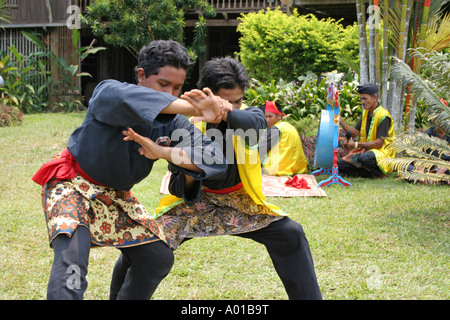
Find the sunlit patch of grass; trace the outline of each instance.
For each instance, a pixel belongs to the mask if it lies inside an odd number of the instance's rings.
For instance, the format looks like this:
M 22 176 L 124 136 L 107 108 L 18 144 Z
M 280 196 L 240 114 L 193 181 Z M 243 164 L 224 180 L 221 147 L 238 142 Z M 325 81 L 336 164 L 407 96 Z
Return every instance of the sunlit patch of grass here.
M 443 186 L 415 185 L 397 180 L 395 175 L 389 175 L 385 180 L 349 179 L 353 186 L 346 188 L 336 185 L 325 188 L 327 198 L 269 198 L 303 226 L 310 244 L 320 286 L 324 299 L 449 299 L 449 202 L 450 188 Z M 47 283 L 54 252 L 49 248 L 46 227 L 41 205 L 40 187 L 31 181 L 31 177 L 41 165 L 66 146 L 69 135 L 83 121 L 84 113 L 26 115 L 22 126 L 0 128 L 0 257 L 1 281 L 0 299 L 45 299 Z M 287 295 L 264 247 L 250 240 L 229 236 L 192 239 L 183 244 L 175 253 L 175 263 L 169 276 L 163 280 L 152 299 L 286 299 Z M 113 248 L 95 248 L 91 250 L 88 278 L 89 284 L 85 299 L 108 299 L 112 268 L 120 252 Z M 144 205 L 150 208 L 156 206 L 161 196 L 159 192 L 160 182 L 167 169 L 166 163 L 158 161 L 149 177 L 134 188 L 133 192 Z M 318 182 L 328 176 L 319 176 Z

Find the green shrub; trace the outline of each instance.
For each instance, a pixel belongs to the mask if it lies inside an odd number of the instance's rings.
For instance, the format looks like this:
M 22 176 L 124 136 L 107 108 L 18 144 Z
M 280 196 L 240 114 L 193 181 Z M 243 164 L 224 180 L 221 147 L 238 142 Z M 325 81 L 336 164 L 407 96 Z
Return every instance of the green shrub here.
M 0 127 L 2 127 L 21 124 L 23 120 L 23 114 L 17 107 L 0 104 Z
M 339 89 L 339 97 L 340 113 L 342 117 L 347 118 L 351 118 L 355 120 L 358 119 L 362 112 L 362 109 L 358 92 L 357 93 L 356 87 L 360 84 L 352 81 L 350 82 L 343 82 Z
M 4 86 L 0 88 L 2 95 L 0 102 L 8 105 L 17 107 L 23 112 L 41 112 L 48 106 L 50 72 L 46 71 L 45 65 L 49 62 L 42 56 L 42 52 L 34 52 L 29 55 L 24 55 L 16 50 L 12 45 L 9 49 L 10 55 L 5 52 L 0 52 L 1 57 L 0 64 L 0 75 L 4 80 Z
M 300 135 L 307 137 L 317 134 L 319 126 L 319 119 L 309 118 L 305 118 L 297 120 L 291 117 L 287 117 L 286 120 L 288 122 L 294 126 Z
M 357 47 L 358 41 L 354 26 L 345 28 L 333 19 L 319 20 L 313 15 L 300 16 L 296 10 L 289 16 L 277 9 L 273 10 L 268 9 L 266 12 L 262 11 L 241 16 L 242 23 L 238 25 L 237 30 L 241 35 L 239 40 L 240 48 L 240 59 L 248 71 L 250 76 L 267 83 L 273 79 L 284 79 L 288 81 L 295 81 L 299 75 L 305 74 L 309 71 L 319 74 L 337 69 L 346 72 L 348 68 L 338 62 L 335 58 L 336 54 L 344 50 L 353 55 L 356 61 L 358 57 Z
M 283 110 L 285 114 L 289 115 L 296 120 L 308 117 L 315 119 L 320 117 L 321 110 L 326 108 L 327 89 L 325 79 L 321 80 L 318 80 L 317 76 L 309 72 L 308 75 L 299 77 L 296 82 L 293 82 L 292 91 L 288 90 Z
M 24 113 L 30 113 L 48 111 L 63 111 L 70 112 L 76 110 L 85 109 L 81 102 L 76 98 L 79 96 L 80 89 L 73 80 L 73 76 L 92 76 L 86 72 L 78 73 L 79 65 L 69 65 L 68 61 L 62 57 L 56 56 L 41 39 L 42 35 L 22 31 L 22 35 L 29 41 L 37 46 L 38 50 L 27 55 L 18 52 L 14 45 L 8 48 L 8 52 L 4 51 L 0 51 L 0 75 L 4 80 L 4 86 L 0 88 L 2 95 L 0 99 L 0 103 L 17 107 Z M 104 47 L 96 47 L 88 46 L 79 48 L 72 53 L 71 57 L 77 56 L 81 59 L 85 58 L 89 55 L 105 49 Z M 79 30 L 73 29 L 72 40 L 75 46 L 77 46 L 80 38 Z M 51 61 L 55 62 L 56 68 L 50 72 L 48 67 Z M 51 72 L 58 72 L 57 80 L 52 79 Z M 50 106 L 50 96 L 55 97 L 55 102 Z
M 275 101 L 281 105 L 283 112 L 294 121 L 298 121 L 305 118 L 320 119 L 321 110 L 326 108 L 327 90 L 327 82 L 325 78 L 321 80 L 313 73 L 309 73 L 305 76 L 298 77 L 296 81 L 287 82 L 281 79 L 276 83 L 273 79 L 267 84 L 255 79 L 251 79 L 249 88 L 245 91 L 245 99 L 247 104 L 253 106 L 259 106 L 264 105 L 266 100 Z M 342 81 L 339 85 L 339 101 L 341 108 L 341 115 L 346 118 L 357 119 L 361 114 L 362 110 L 360 105 L 359 96 L 356 90 L 357 83 L 352 81 L 350 82 Z

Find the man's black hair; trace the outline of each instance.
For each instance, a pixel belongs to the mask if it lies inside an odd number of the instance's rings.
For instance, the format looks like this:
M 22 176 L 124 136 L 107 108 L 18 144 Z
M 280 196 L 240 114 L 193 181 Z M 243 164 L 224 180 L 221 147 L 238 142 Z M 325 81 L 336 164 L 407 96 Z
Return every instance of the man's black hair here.
M 196 85 L 200 89 L 207 87 L 211 89 L 213 93 L 217 93 L 219 89 L 233 89 L 238 87 L 245 91 L 249 84 L 247 75 L 244 67 L 238 60 L 228 57 L 224 57 L 220 58 L 215 58 L 207 62 L 202 69 L 200 79 Z
M 144 68 L 145 76 L 147 77 L 158 74 L 160 68 L 166 66 L 172 66 L 177 68 L 181 68 L 187 71 L 194 63 L 194 62 L 187 52 L 186 48 L 177 42 L 172 40 L 156 40 L 151 42 L 140 50 L 138 58 L 138 63 L 135 68 L 136 80 L 137 80 L 137 68 Z

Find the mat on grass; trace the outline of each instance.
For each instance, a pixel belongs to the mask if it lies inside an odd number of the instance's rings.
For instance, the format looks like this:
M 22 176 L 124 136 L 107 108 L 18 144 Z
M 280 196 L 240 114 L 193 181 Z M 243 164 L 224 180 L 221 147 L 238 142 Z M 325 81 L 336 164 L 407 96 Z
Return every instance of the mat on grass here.
M 286 185 L 286 181 L 288 181 L 291 177 L 283 176 L 274 176 L 264 175 L 262 176 L 263 188 L 263 193 L 265 196 L 276 197 L 323 197 L 327 196 L 324 190 L 318 187 L 318 184 L 314 176 L 306 174 L 298 174 L 298 180 L 303 179 L 306 183 L 308 188 L 297 188 L 290 186 Z M 160 194 L 169 194 L 168 188 L 171 173 L 168 171 L 162 179 L 160 190 Z
M 280 197 L 323 197 L 327 196 L 324 190 L 318 187 L 318 184 L 314 176 L 306 174 L 297 174 L 298 179 L 306 182 L 308 188 L 297 188 L 290 186 L 286 185 L 286 181 L 287 181 L 292 177 L 282 176 L 275 176 L 263 175 L 262 179 L 263 183 L 263 193 L 265 196 Z

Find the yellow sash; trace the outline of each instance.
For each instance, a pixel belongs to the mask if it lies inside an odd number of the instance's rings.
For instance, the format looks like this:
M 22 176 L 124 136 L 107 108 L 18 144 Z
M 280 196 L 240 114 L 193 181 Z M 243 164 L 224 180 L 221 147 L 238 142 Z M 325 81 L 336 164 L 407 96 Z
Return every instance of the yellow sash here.
M 260 205 L 263 205 L 271 209 L 276 215 L 283 216 L 287 215 L 277 206 L 267 202 L 262 190 L 262 182 L 261 165 L 257 148 L 254 149 L 246 147 L 239 136 L 233 136 L 233 143 L 236 156 L 239 175 L 242 183 L 245 190 L 250 196 L 254 202 Z
M 238 170 L 241 181 L 245 190 L 256 204 L 263 205 L 269 208 L 275 215 L 282 216 L 286 216 L 289 215 L 285 213 L 277 206 L 267 202 L 262 190 L 262 182 L 261 165 L 257 148 L 249 148 L 244 144 L 239 136 L 233 136 L 233 145 L 235 152 Z M 185 201 L 184 200 L 173 195 L 168 195 L 161 198 L 158 206 L 155 210 L 154 216 L 155 218 L 160 216 L 175 206 Z M 198 122 L 194 125 L 201 130 L 204 135 L 206 132 L 206 123 L 202 122 Z
M 394 122 L 389 112 L 385 109 L 380 106 L 374 110 L 371 122 L 370 124 L 367 124 L 368 110 L 364 110 L 361 124 L 360 137 L 361 142 L 376 141 L 377 129 L 378 125 L 387 117 L 391 118 L 391 123 L 388 132 L 389 138 L 395 138 Z M 385 158 L 395 158 L 395 152 L 390 148 L 386 148 L 387 145 L 392 142 L 390 139 L 385 138 L 383 145 L 380 149 L 372 149 L 369 151 L 373 151 L 376 157 L 378 166 L 385 173 L 393 172 L 391 168 L 387 163 L 380 163 L 381 160 Z M 369 125 L 369 134 L 367 138 L 366 134 L 367 125 Z
M 287 122 L 282 121 L 275 124 L 275 126 L 279 129 L 280 135 L 279 141 L 269 152 L 263 164 L 264 170 L 270 175 L 290 175 L 307 172 L 307 161 L 302 146 L 302 142 L 296 129 L 292 125 Z

